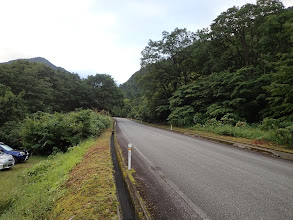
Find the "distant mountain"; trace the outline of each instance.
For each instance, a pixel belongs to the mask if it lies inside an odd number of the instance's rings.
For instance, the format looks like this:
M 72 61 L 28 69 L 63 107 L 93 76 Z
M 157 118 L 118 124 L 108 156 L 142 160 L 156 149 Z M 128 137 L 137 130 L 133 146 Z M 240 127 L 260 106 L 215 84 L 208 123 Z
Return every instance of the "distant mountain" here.
M 42 63 L 56 70 L 59 69 L 61 69 L 67 71 L 64 68 L 55 66 L 55 65 L 50 62 L 46 59 L 41 57 L 34 57 L 36 58 L 24 59 L 18 59 L 6 62 L 4 63 L 9 63 L 19 60 L 25 60 L 31 62 L 38 63 Z
M 46 59 L 41 57 L 34 57 L 36 58 L 27 59 L 27 61 L 32 62 L 38 63 L 42 63 L 56 70 L 57 69 L 59 68 L 53 64 Z
M 142 96 L 142 91 L 139 89 L 138 82 L 142 76 L 146 73 L 146 69 L 144 68 L 141 69 L 133 74 L 127 81 L 119 86 L 119 87 L 122 91 L 122 94 L 123 92 L 125 98 L 130 99 L 135 98 L 133 97 L 138 97 Z

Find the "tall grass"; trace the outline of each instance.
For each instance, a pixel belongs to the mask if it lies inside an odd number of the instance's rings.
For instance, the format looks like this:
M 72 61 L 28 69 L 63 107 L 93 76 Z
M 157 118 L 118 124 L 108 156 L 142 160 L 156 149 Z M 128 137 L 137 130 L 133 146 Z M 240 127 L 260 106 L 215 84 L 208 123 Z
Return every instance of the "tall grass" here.
M 59 153 L 49 156 L 48 159 L 42 161 L 26 171 L 19 176 L 12 177 L 10 181 L 15 182 L 19 186 L 5 190 L 12 196 L 4 205 L 0 206 L 0 220 L 15 219 L 48 219 L 49 212 L 51 211 L 55 203 L 65 192 L 64 184 L 68 177 L 69 173 L 75 165 L 81 161 L 87 149 L 95 143 L 95 139 L 90 139 L 77 146 L 70 148 L 67 153 Z
M 193 127 L 197 130 L 204 131 L 208 131 L 221 135 L 223 135 L 235 137 L 240 137 L 252 139 L 269 139 L 270 133 L 272 132 L 263 131 L 257 128 L 249 126 L 243 127 L 237 127 L 229 125 L 212 125 L 198 126 L 198 125 Z
M 226 124 L 218 123 L 214 123 L 208 124 L 208 123 L 204 125 L 199 125 L 199 124 L 193 127 L 193 129 L 200 131 L 206 131 L 214 133 L 221 135 L 236 137 L 246 138 L 248 139 L 273 143 L 287 146 L 288 148 L 292 148 L 292 137 L 290 132 L 290 128 L 273 128 L 263 129 L 259 126 L 255 126 L 246 124 L 244 124 L 241 126 L 237 126 Z

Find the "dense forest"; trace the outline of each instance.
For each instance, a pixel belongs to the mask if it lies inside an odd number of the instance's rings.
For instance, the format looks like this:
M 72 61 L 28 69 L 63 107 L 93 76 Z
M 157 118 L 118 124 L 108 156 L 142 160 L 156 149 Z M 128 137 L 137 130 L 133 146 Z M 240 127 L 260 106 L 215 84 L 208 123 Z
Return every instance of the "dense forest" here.
M 270 119 L 279 125 L 285 127 L 292 126 L 293 114 L 293 8 L 285 8 L 279 0 L 259 0 L 254 4 L 247 4 L 240 7 L 233 7 L 222 13 L 214 20 L 210 27 L 194 32 L 178 28 L 171 32 L 163 31 L 161 40 L 156 41 L 150 40 L 142 52 L 141 63 L 141 69 L 137 72 L 125 83 L 120 86 L 125 96 L 125 113 L 130 117 L 152 122 L 168 123 L 179 126 L 193 126 L 198 124 L 203 125 L 214 120 L 222 122 L 227 121 L 234 123 L 243 122 L 251 124 Z
M 33 128 L 34 124 L 39 125 L 38 129 L 35 125 L 35 129 L 43 130 L 43 134 L 47 133 L 47 140 L 42 140 L 43 136 L 34 136 L 40 143 L 36 145 L 40 147 L 46 142 L 47 147 L 54 143 L 48 132 L 55 132 L 51 128 L 55 127 L 55 131 L 60 134 L 63 132 L 65 136 L 61 137 L 63 144 L 75 144 L 79 141 L 71 140 L 66 141 L 65 135 L 74 137 L 73 133 L 77 134 L 79 128 L 81 133 L 77 135 L 84 136 L 85 131 L 80 128 L 88 122 L 88 129 L 91 130 L 88 120 L 93 120 L 100 116 L 95 116 L 90 112 L 85 109 L 91 109 L 97 112 L 103 110 L 112 114 L 116 114 L 115 111 L 120 111 L 123 105 L 123 97 L 122 93 L 111 76 L 106 74 L 101 74 L 91 75 L 82 80 L 79 75 L 67 71 L 44 63 L 30 62 L 27 60 L 17 60 L 7 63 L 0 64 L 0 141 L 16 147 L 21 147 L 24 145 L 29 145 L 27 140 L 33 137 L 29 137 L 28 130 Z M 65 134 L 66 130 L 64 126 L 66 119 L 68 123 L 76 125 L 75 131 L 69 131 Z M 43 124 L 49 123 L 54 123 L 56 124 L 45 128 Z M 68 112 L 76 111 L 75 114 Z M 95 133 L 92 130 L 88 133 Z M 70 145 L 62 146 L 66 148 Z M 60 113 L 59 116 L 56 112 Z M 49 154 L 48 152 L 43 152 Z

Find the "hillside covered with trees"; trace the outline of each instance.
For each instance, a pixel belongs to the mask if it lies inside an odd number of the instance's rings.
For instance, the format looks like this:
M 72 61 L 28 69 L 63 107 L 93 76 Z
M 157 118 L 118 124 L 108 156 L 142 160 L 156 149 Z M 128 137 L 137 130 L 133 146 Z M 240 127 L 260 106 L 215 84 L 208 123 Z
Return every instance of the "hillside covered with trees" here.
M 163 31 L 161 40 L 156 41 L 150 40 L 142 52 L 141 61 L 141 69 L 132 76 L 127 82 L 120 86 L 126 98 L 125 107 L 129 117 L 150 122 L 165 123 L 183 127 L 193 127 L 200 130 L 207 130 L 235 137 L 235 126 L 250 126 L 250 136 L 254 139 L 268 140 L 287 145 L 291 145 L 291 132 L 293 128 L 293 14 L 293 8 L 285 8 L 280 0 L 257 0 L 256 4 L 247 4 L 240 7 L 233 7 L 228 9 L 215 18 L 210 27 L 192 32 L 184 28 L 177 28 L 171 32 Z M 268 131 L 272 131 L 270 135 L 251 133 L 255 127 Z M 218 131 L 220 127 L 231 126 L 225 130 Z M 269 135 L 272 138 L 263 138 Z
M 44 62 L 38 63 L 40 59 L 31 61 L 25 60 L 18 60 L 11 62 L 0 64 L 0 141 L 16 147 L 21 147 L 33 143 L 26 140 L 34 138 L 28 135 L 35 135 L 35 139 L 44 140 L 35 146 L 41 147 L 42 144 L 50 145 L 48 141 L 51 141 L 51 145 L 55 143 L 52 139 L 57 138 L 49 135 L 50 131 L 53 134 L 57 132 L 63 141 L 60 141 L 67 144 L 64 149 L 73 144 L 77 144 L 79 139 L 66 141 L 66 138 L 73 138 L 74 134 L 84 136 L 84 133 L 95 133 L 95 131 L 89 131 L 92 128 L 88 125 L 88 131 L 82 130 L 83 123 L 89 123 L 93 119 L 97 117 L 91 113 L 86 111 L 86 109 L 91 109 L 97 111 L 105 111 L 114 114 L 123 107 L 123 96 L 120 90 L 111 76 L 106 74 L 98 74 L 82 79 L 76 74 L 68 72 L 62 68 L 55 67 Z M 65 127 L 67 122 L 76 125 L 75 130 L 66 131 Z M 84 109 L 84 111 L 75 114 L 63 115 L 77 109 Z M 35 132 L 38 128 L 39 135 L 27 132 L 35 126 Z M 55 123 L 55 126 L 48 127 L 50 123 Z M 62 132 L 69 137 L 61 137 Z M 45 154 L 51 154 L 48 150 Z M 26 126 L 27 130 L 23 130 Z M 37 124 L 42 125 L 38 127 Z M 57 125 L 61 126 L 59 129 Z M 46 137 L 41 135 L 48 135 Z M 60 113 L 59 116 L 56 112 Z M 42 133 L 40 129 L 43 129 Z
M 185 29 L 176 28 L 172 33 L 164 31 L 161 40 L 157 41 L 150 40 L 142 52 L 141 63 L 141 70 L 137 72 L 124 84 L 120 86 L 128 100 L 127 104 L 132 106 L 131 111 L 127 116 L 154 122 L 168 122 L 175 125 L 184 126 L 191 126 L 197 124 L 205 124 L 209 119 L 240 121 L 252 123 L 260 122 L 266 118 L 280 119 L 282 121 L 292 121 L 293 113 L 293 53 L 292 49 L 293 39 L 293 8 L 285 8 L 279 0 L 258 0 L 256 4 L 247 4 L 239 8 L 233 7 L 220 14 L 209 27 L 195 32 L 191 32 Z

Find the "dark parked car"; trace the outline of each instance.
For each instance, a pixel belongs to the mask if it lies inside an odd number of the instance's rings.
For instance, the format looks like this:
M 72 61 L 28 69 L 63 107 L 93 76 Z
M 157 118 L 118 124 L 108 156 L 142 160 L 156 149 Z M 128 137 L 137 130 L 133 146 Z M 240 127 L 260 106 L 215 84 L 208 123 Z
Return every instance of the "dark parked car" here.
M 14 157 L 15 163 L 16 163 L 28 160 L 29 156 L 29 153 L 25 150 L 16 150 L 1 142 L 0 143 L 0 151 L 10 155 Z

